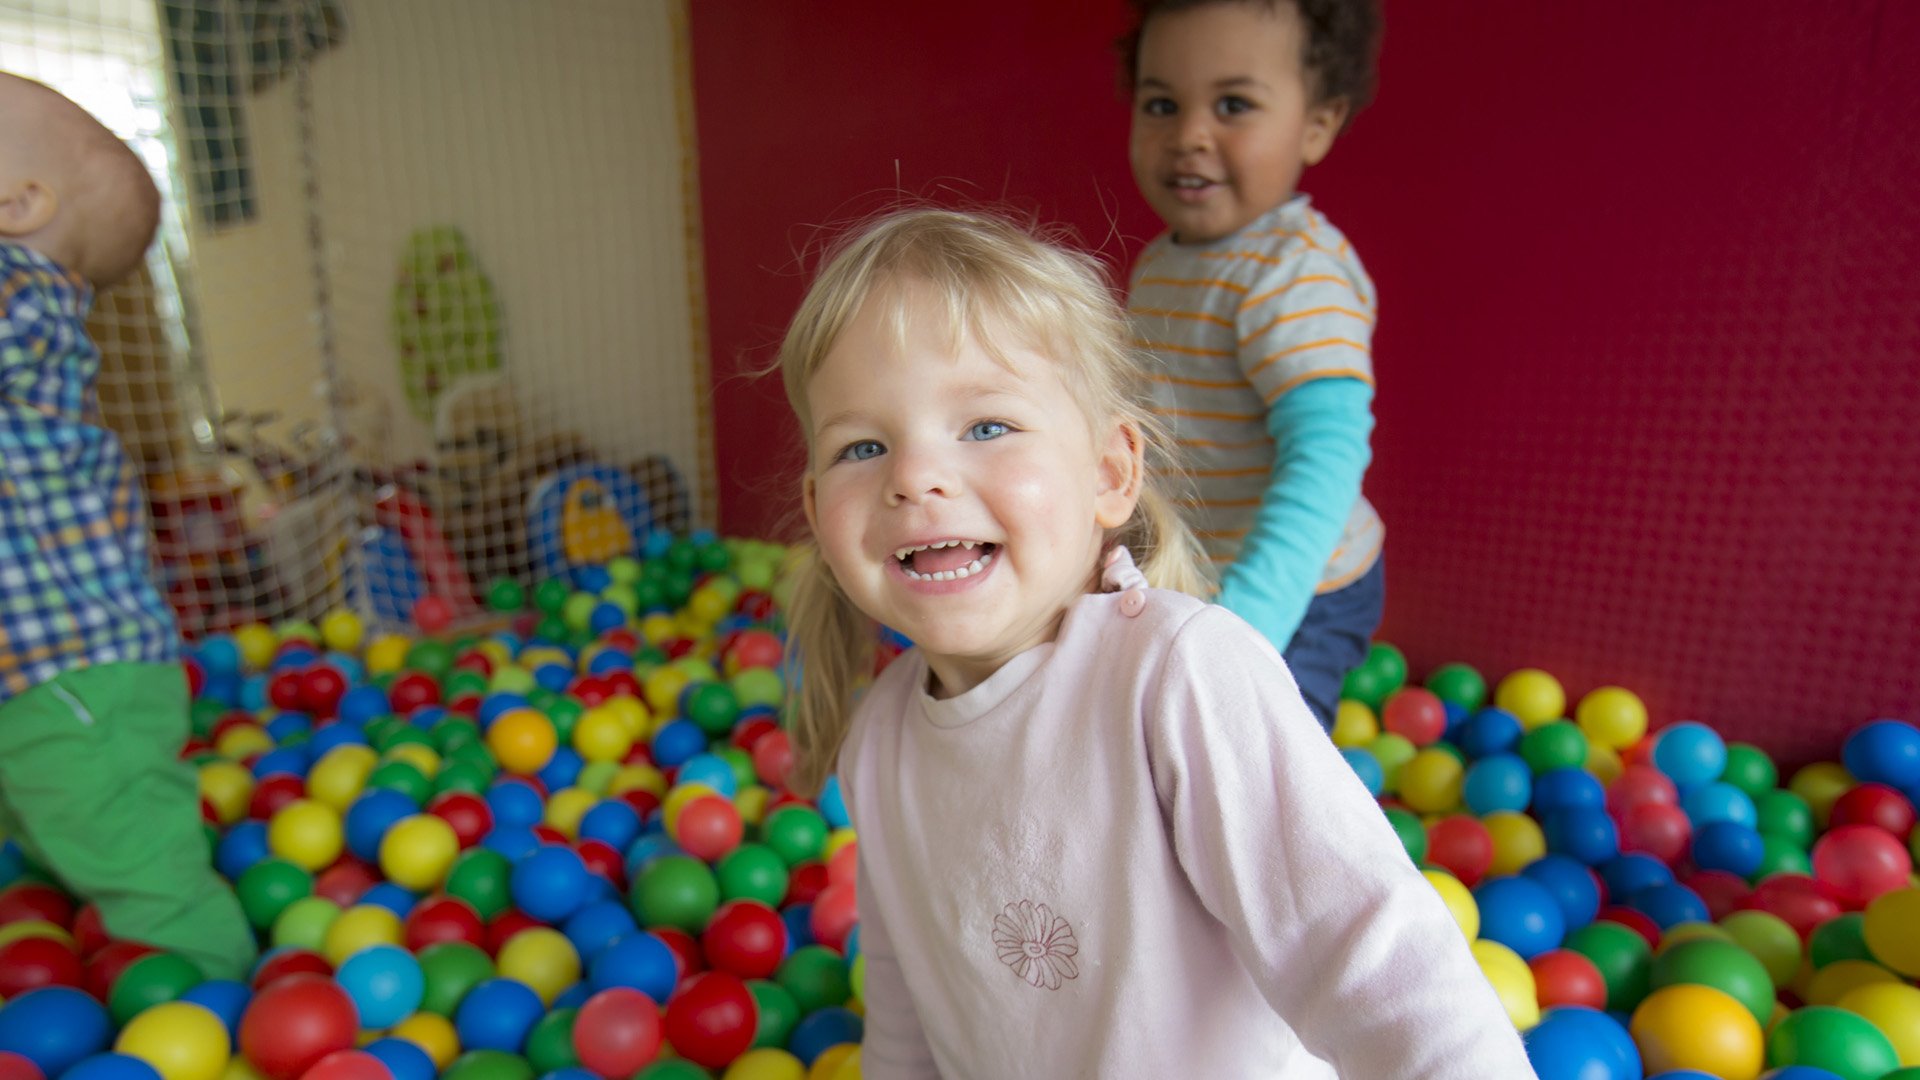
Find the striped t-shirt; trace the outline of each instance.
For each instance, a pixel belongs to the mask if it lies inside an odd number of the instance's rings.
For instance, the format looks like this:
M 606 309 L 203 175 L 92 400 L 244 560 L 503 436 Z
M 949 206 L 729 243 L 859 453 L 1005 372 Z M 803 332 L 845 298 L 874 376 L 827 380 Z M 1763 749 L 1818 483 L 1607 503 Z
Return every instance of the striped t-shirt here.
M 1275 446 L 1266 426 L 1268 409 L 1291 389 L 1318 378 L 1354 378 L 1372 385 L 1371 341 L 1377 297 L 1371 280 L 1346 238 L 1300 195 L 1262 216 L 1232 236 L 1209 244 L 1180 245 L 1165 234 L 1151 242 L 1134 265 L 1128 306 L 1139 344 L 1157 359 L 1151 370 L 1157 411 L 1172 433 L 1176 451 L 1193 484 L 1196 501 L 1188 516 L 1211 560 L 1222 569 L 1237 558 L 1273 478 Z M 1337 545 L 1319 574 L 1319 593 L 1349 584 L 1370 569 L 1380 554 L 1385 527 L 1363 495 L 1352 507 Z

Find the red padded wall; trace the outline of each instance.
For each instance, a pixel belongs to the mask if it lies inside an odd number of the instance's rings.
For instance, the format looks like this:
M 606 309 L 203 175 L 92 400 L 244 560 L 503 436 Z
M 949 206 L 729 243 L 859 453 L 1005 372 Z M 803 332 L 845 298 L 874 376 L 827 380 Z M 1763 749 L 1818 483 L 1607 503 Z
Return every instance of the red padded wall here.
M 1417 670 L 1458 657 L 1494 675 L 1527 663 L 1554 670 L 1575 693 L 1608 680 L 1639 689 L 1660 722 L 1695 716 L 1799 761 L 1831 751 L 1843 728 L 1875 715 L 1920 716 L 1920 167 L 1919 4 L 1812 1 L 1562 5 L 1492 0 L 1472 7 L 1391 2 L 1381 99 L 1304 185 L 1355 240 L 1381 287 L 1379 432 L 1368 487 L 1389 525 L 1389 638 L 1406 648 Z M 1123 20 L 1119 4 L 948 7 L 863 0 L 808 6 L 705 0 L 692 6 L 723 525 L 765 533 L 790 485 L 793 440 L 777 385 L 740 381 L 742 351 L 764 362 L 802 287 L 794 252 L 813 224 L 881 206 L 896 174 L 909 193 L 1011 199 L 1124 257 L 1157 227 L 1130 185 L 1108 44 Z

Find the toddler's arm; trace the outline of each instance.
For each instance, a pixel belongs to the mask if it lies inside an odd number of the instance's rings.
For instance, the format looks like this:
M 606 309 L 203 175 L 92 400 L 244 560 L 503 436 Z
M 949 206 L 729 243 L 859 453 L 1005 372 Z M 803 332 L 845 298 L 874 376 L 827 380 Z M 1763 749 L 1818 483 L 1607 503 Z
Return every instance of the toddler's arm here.
M 1532 1077 L 1521 1042 L 1438 895 L 1418 873 L 1384 816 L 1317 725 L 1271 647 L 1224 611 L 1209 607 L 1181 628 L 1146 723 L 1155 781 L 1177 857 L 1202 902 L 1230 933 L 1235 949 L 1270 1003 L 1311 1049 L 1345 1076 L 1382 1080 L 1479 1080 Z

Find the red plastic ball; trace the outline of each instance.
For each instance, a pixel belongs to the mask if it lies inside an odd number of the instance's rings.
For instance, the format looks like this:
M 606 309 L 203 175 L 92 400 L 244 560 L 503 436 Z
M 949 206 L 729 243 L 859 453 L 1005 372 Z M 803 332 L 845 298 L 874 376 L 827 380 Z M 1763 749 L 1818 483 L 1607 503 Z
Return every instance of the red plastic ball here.
M 708 862 L 716 862 L 734 850 L 742 840 L 744 827 L 738 811 L 731 800 L 715 795 L 705 795 L 688 801 L 679 811 L 675 840 L 685 852 Z
M 709 971 L 693 976 L 668 1003 L 665 1020 L 665 1035 L 680 1055 L 697 1064 L 715 1069 L 725 1066 L 750 1048 L 756 1032 L 757 1007 L 752 994 L 740 979 L 728 973 Z
M 460 898 L 444 896 L 421 901 L 409 914 L 404 923 L 404 941 L 407 949 L 416 953 L 432 945 L 447 942 L 464 942 L 484 949 L 487 941 L 485 924 L 471 904 Z
M 1862 783 L 1845 792 L 1833 803 L 1829 820 L 1829 829 L 1854 824 L 1871 825 L 1884 830 L 1903 843 L 1907 842 L 1915 826 L 1916 815 L 1913 805 L 1902 793 L 1886 785 L 1875 783 Z
M 453 606 L 443 597 L 429 594 L 420 598 L 414 606 L 413 617 L 415 624 L 426 634 L 437 634 L 447 629 L 453 621 Z
M 314 894 L 329 900 L 343 909 L 355 905 L 365 893 L 383 880 L 376 869 L 350 855 L 343 854 L 339 860 L 315 879 Z
M 788 889 L 782 907 L 815 902 L 830 882 L 826 865 L 818 861 L 808 861 L 795 866 L 790 871 Z
M 599 839 L 590 839 L 577 842 L 575 849 L 590 872 L 598 874 L 618 888 L 623 888 L 625 883 L 624 857 L 613 845 Z
M 271 1080 L 296 1080 L 329 1055 L 353 1048 L 358 1030 L 357 1010 L 347 992 L 327 977 L 303 973 L 282 978 L 260 989 L 245 1010 L 238 1033 L 239 1049 L 261 1074 Z M 344 1075 L 330 1080 L 349 1080 Z
M 84 959 L 90 959 L 112 940 L 105 929 L 102 918 L 96 906 L 89 904 L 84 906 L 76 913 L 72 929 L 78 952 Z
M 75 908 L 74 902 L 58 889 L 39 883 L 23 883 L 13 885 L 0 892 L 0 925 L 23 921 L 46 921 L 63 928 L 71 926 Z
M 1815 843 L 1812 852 L 1812 862 L 1815 878 L 1834 892 L 1841 903 L 1850 909 L 1860 909 L 1882 894 L 1907 887 L 1913 869 L 1911 856 L 1903 843 L 1888 831 L 1871 824 L 1856 823 L 1841 825 L 1830 830 Z
M 830 856 L 827 861 L 829 885 L 846 884 L 851 885 L 857 880 L 858 858 L 858 845 L 857 840 L 843 845 Z
M 451 826 L 462 849 L 470 848 L 481 841 L 494 827 L 494 816 L 488 803 L 482 798 L 471 793 L 454 791 L 442 794 L 432 800 L 428 807 L 428 812 L 444 820 Z
M 1745 903 L 1745 907 L 1765 911 L 1777 916 L 1790 925 L 1805 941 L 1818 926 L 1843 914 L 1843 907 L 1834 891 L 1815 879 L 1799 874 L 1777 874 L 1760 881 Z
M 699 643 L 690 638 L 678 637 L 667 640 L 661 645 L 662 650 L 671 661 L 683 658 L 693 652 Z
M 1619 906 L 1603 908 L 1596 916 L 1596 921 L 1605 921 L 1615 923 L 1631 929 L 1648 942 L 1650 948 L 1656 948 L 1662 936 L 1662 931 L 1658 924 L 1649 916 L 1635 909 Z
M 839 951 L 844 951 L 846 938 L 858 920 L 855 885 L 851 883 L 837 883 L 828 885 L 814 901 L 810 915 L 810 927 L 817 942 Z
M 21 938 L 0 946 L 0 999 L 11 999 L 27 991 L 47 986 L 82 987 L 85 981 L 85 968 L 78 954 L 65 943 L 52 938 L 36 936 Z
M 325 1056 L 305 1071 L 301 1080 L 393 1080 L 393 1074 L 385 1063 L 365 1051 L 351 1049 L 335 1051 Z
M 663 926 L 654 928 L 649 931 L 667 946 L 674 955 L 681 980 L 708 969 L 708 965 L 701 946 L 692 935 L 681 929 Z
M 783 787 L 793 763 L 793 752 L 789 735 L 783 730 L 776 730 L 766 734 L 755 742 L 751 754 L 756 774 L 763 783 L 771 787 Z
M 612 696 L 619 697 L 640 698 L 641 694 L 640 682 L 630 671 L 615 671 L 604 677 Z M 627 646 L 628 651 L 631 651 L 631 646 Z
M 516 909 L 509 909 L 494 918 L 487 926 L 486 951 L 492 955 L 497 955 L 514 936 L 526 930 L 545 927 L 546 924 Z
M 639 646 L 639 637 L 632 629 L 626 626 L 615 626 L 602 633 L 599 639 L 602 643 L 621 651 L 631 653 L 637 650 Z
M 133 941 L 115 941 L 101 948 L 90 957 L 87 963 L 84 989 L 95 998 L 104 1001 L 108 998 L 112 986 L 124 970 L 134 962 L 157 951 L 151 946 Z
M 768 622 L 773 618 L 777 610 L 777 603 L 772 596 L 766 593 L 748 589 L 742 593 L 736 605 L 736 609 L 739 613 L 756 622 Z
M 438 704 L 441 699 L 441 689 L 437 680 L 422 672 L 406 672 L 395 679 L 389 691 L 389 701 L 395 713 L 401 716 L 408 716 L 422 707 Z
M 7 1051 L 0 1051 L 0 1080 L 45 1080 L 44 1075 L 32 1060 L 22 1055 Z
M 275 773 L 261 779 L 254 788 L 249 800 L 248 817 L 257 821 L 269 821 L 278 810 L 305 797 L 306 789 L 304 780 L 299 776 L 286 773 Z
M 736 635 L 726 655 L 736 669 L 761 668 L 777 669 L 784 660 L 784 646 L 777 635 L 763 630 L 745 630 Z
M 1606 810 L 1618 820 L 1637 807 L 1649 804 L 1676 806 L 1679 802 L 1677 787 L 1670 778 L 1652 765 L 1638 764 L 1624 767 L 1618 778 L 1606 789 Z
M 635 788 L 622 793 L 617 797 L 637 811 L 643 820 L 650 816 L 662 804 L 659 796 L 647 790 Z
M 1607 993 L 1605 980 L 1593 962 L 1584 955 L 1570 950 L 1557 949 L 1537 954 L 1528 964 L 1534 978 L 1538 1003 L 1542 1009 L 1564 1006 L 1580 1006 L 1604 1011 Z
M 1706 903 L 1711 919 L 1716 922 L 1728 914 L 1740 909 L 1752 891 L 1746 880 L 1731 872 L 1720 870 L 1695 871 L 1680 882 L 1695 892 Z
M 477 649 L 470 649 L 460 655 L 454 664 L 455 670 L 471 671 L 490 677 L 494 671 L 494 665 L 492 659 L 485 653 Z
M 605 680 L 596 676 L 585 676 L 576 680 L 570 692 L 582 705 L 591 708 L 602 704 L 613 696 L 611 688 Z
M 347 679 L 340 670 L 328 664 L 317 664 L 307 670 L 302 677 L 301 695 L 304 708 L 315 717 L 328 718 L 334 716 L 338 703 L 348 688 Z
M 1408 687 L 1395 692 L 1386 699 L 1382 714 L 1382 724 L 1388 732 L 1401 735 L 1417 746 L 1424 747 L 1438 741 L 1445 732 L 1447 721 L 1444 705 L 1434 693 L 1421 687 Z
M 320 953 L 304 949 L 289 949 L 274 954 L 263 961 L 253 975 L 252 986 L 257 991 L 292 978 L 311 976 L 330 978 L 333 973 L 332 965 Z
M 223 714 L 208 731 L 208 736 L 212 743 L 217 743 L 228 732 L 237 727 L 256 724 L 256 719 L 250 712 L 235 710 Z
M 185 657 L 181 663 L 191 699 L 198 699 L 204 689 L 207 676 L 204 666 L 196 659 L 192 657 Z
M 733 746 L 750 754 L 759 741 L 766 735 L 779 729 L 779 725 L 772 719 L 762 716 L 756 716 L 738 723 L 729 740 Z
M 715 912 L 701 938 L 702 949 L 715 970 L 727 972 L 745 979 L 769 979 L 778 968 L 785 954 L 787 939 L 786 927 L 780 915 L 762 903 L 751 900 L 734 900 L 723 905 Z
M 532 827 L 531 831 L 541 843 L 562 846 L 567 846 L 569 842 L 565 834 L 552 826 L 543 823 Z
M 662 1041 L 662 1019 L 658 1005 L 642 991 L 626 987 L 613 987 L 595 994 L 580 1007 L 573 1026 L 573 1046 L 581 1066 L 609 1080 L 621 1080 L 638 1072 L 658 1056 Z
M 1639 852 L 1651 855 L 1669 865 L 1677 864 L 1688 852 L 1692 836 L 1692 824 L 1684 811 L 1677 806 L 1660 803 L 1644 803 L 1626 812 L 1619 821 L 1620 831 L 1620 848 L 1623 853 Z
M 1494 855 L 1494 846 L 1489 832 L 1479 820 L 1465 815 L 1454 815 L 1435 822 L 1428 828 L 1428 861 L 1449 871 L 1470 889 L 1477 885 L 1490 869 Z
M 284 711 L 300 711 L 304 706 L 304 679 L 300 671 L 286 670 L 274 674 L 270 679 L 268 685 L 268 699 L 275 708 Z

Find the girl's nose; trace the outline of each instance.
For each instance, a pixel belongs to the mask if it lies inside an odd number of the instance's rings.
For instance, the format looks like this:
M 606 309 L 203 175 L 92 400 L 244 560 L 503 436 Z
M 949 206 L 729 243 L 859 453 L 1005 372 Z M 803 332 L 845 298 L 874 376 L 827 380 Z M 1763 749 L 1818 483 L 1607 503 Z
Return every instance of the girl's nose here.
M 1176 133 L 1175 148 L 1177 153 L 1203 152 L 1212 148 L 1213 138 L 1211 119 L 1206 114 L 1189 112 L 1181 117 Z
M 896 448 L 892 456 L 892 467 L 888 479 L 887 499 L 889 505 L 917 504 L 933 498 L 952 498 L 960 493 L 961 487 L 957 472 L 948 455 L 931 450 L 911 448 Z

